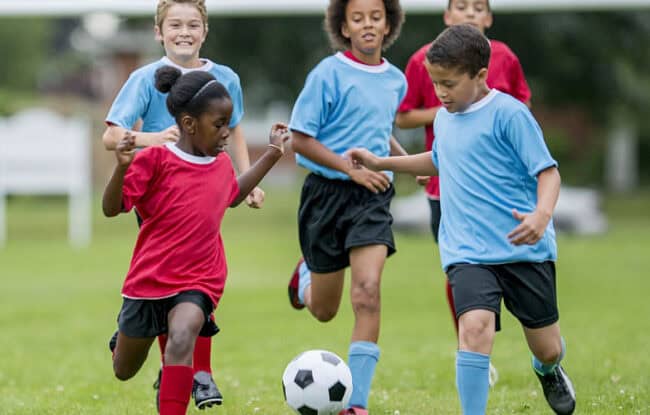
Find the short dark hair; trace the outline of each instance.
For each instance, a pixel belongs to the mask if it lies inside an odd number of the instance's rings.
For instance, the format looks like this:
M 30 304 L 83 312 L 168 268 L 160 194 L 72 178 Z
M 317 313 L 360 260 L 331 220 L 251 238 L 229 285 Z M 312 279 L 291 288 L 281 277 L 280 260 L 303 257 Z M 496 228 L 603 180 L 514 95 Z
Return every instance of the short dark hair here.
M 347 49 L 351 47 L 350 40 L 342 35 L 341 30 L 346 18 L 345 12 L 349 0 L 330 0 L 324 23 L 324 27 L 330 39 L 330 43 L 334 49 Z M 404 14 L 399 0 L 383 0 L 384 5 L 386 12 L 386 19 L 391 31 L 383 40 L 382 49 L 388 48 L 399 36 L 404 19 Z
M 155 74 L 155 86 L 160 92 L 169 93 L 166 100 L 166 104 L 169 112 L 176 120 L 179 125 L 180 115 L 184 113 L 197 117 L 203 113 L 206 109 L 209 101 L 213 99 L 231 99 L 229 94 L 225 87 L 217 81 L 211 73 L 204 71 L 193 71 L 183 74 L 180 69 L 169 65 L 158 68 Z
M 448 4 L 447 9 L 450 10 L 453 2 L 455 0 L 448 0 Z M 490 1 L 488 0 L 486 0 L 487 7 L 488 11 L 492 12 L 491 11 Z
M 427 52 L 426 57 L 429 63 L 439 65 L 447 69 L 455 69 L 462 73 L 468 73 L 471 78 L 475 77 L 482 68 L 487 68 L 489 63 L 491 51 L 488 39 L 477 29 L 469 25 L 464 24 L 462 25 L 455 25 L 447 28 L 435 39 Z

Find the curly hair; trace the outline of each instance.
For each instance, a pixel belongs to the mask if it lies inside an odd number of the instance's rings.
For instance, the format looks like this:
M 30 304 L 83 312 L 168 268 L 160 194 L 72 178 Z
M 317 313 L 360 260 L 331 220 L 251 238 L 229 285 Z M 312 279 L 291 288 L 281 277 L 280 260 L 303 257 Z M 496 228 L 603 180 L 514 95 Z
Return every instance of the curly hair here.
M 172 5 L 177 4 L 189 4 L 195 6 L 201 15 L 204 26 L 207 31 L 208 24 L 208 17 L 206 5 L 205 0 L 159 0 L 156 10 L 155 21 L 155 26 L 162 28 L 163 22 L 167 15 L 169 9 Z
M 330 0 L 324 22 L 324 27 L 329 37 L 331 45 L 335 49 L 349 49 L 351 45 L 350 40 L 342 35 L 341 30 L 346 18 L 346 7 L 350 0 Z M 399 0 L 382 0 L 386 11 L 386 19 L 390 29 L 390 33 L 384 37 L 382 47 L 385 51 L 399 36 L 404 19 L 404 14 Z

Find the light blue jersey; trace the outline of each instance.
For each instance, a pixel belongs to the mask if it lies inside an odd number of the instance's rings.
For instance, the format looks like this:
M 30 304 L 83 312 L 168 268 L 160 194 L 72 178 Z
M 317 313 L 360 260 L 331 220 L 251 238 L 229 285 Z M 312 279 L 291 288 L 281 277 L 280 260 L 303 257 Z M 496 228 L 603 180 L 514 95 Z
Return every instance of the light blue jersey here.
M 488 95 L 461 113 L 450 113 L 443 108 L 439 110 L 434 123 L 435 139 L 431 158 L 439 170 L 442 217 L 439 233 L 439 245 L 443 270 L 456 263 L 485 264 L 499 264 L 517 262 L 539 262 L 556 259 L 557 253 L 553 223 L 549 223 L 542 239 L 535 245 L 512 245 L 506 236 L 520 223 L 512 216 L 512 209 L 517 209 L 521 213 L 528 213 L 535 210 L 537 202 L 537 175 L 542 171 L 557 164 L 545 144 L 541 129 L 526 106 L 510 96 L 493 89 Z
M 374 66 L 365 65 L 351 60 L 341 52 L 323 59 L 309 74 L 293 109 L 289 128 L 315 138 L 334 153 L 341 155 L 349 149 L 357 147 L 365 148 L 379 156 L 388 156 L 390 152 L 390 140 L 395 114 L 400 103 L 405 95 L 407 86 L 405 77 L 401 71 L 385 60 L 380 65 Z M 324 167 L 300 155 L 295 155 L 298 164 L 326 178 L 349 180 L 349 176 L 338 171 Z
M 166 104 L 167 94 L 163 94 L 155 88 L 155 73 L 158 68 L 167 65 L 173 66 L 179 69 L 184 73 L 195 70 L 202 70 L 210 73 L 215 76 L 216 80 L 223 84 L 231 97 L 233 105 L 233 112 L 229 128 L 235 128 L 240 122 L 243 116 L 243 100 L 241 87 L 238 75 L 233 70 L 226 66 L 216 64 L 210 60 L 202 59 L 204 65 L 198 68 L 184 68 L 174 63 L 166 57 L 135 70 L 123 86 L 113 103 L 106 118 L 106 122 L 128 129 L 132 129 L 138 119 L 143 119 L 142 132 L 156 132 L 163 131 L 176 123 L 168 110 Z

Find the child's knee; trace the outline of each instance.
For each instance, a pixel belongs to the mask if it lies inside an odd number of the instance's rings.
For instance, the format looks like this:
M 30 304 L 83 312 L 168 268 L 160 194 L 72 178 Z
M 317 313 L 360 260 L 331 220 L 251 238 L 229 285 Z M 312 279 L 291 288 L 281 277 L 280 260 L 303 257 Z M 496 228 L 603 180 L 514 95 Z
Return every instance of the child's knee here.
M 353 309 L 356 313 L 360 312 L 373 313 L 378 313 L 380 310 L 380 287 L 379 282 L 370 280 L 371 281 L 364 281 L 351 287 L 351 296 Z
M 311 310 L 312 315 L 320 322 L 328 322 L 332 320 L 336 316 L 338 309 L 333 308 L 325 306 L 326 307 L 313 307 Z
M 197 336 L 187 327 L 182 328 L 176 329 L 169 332 L 165 350 L 165 354 L 171 356 L 176 359 L 181 359 L 187 356 L 191 356 L 193 352 L 193 346 Z
M 543 349 L 538 350 L 534 351 L 535 357 L 541 362 L 545 364 L 550 364 L 558 362 L 562 354 L 562 348 L 561 343 L 558 342 L 558 344 L 548 345 Z
M 495 331 L 494 322 L 490 315 L 490 313 L 480 309 L 479 312 L 469 312 L 462 315 L 459 321 L 459 340 L 461 348 L 475 351 L 491 344 L 493 340 Z
M 128 368 L 121 367 L 120 365 L 114 363 L 113 368 L 114 374 L 117 379 L 121 381 L 126 381 L 132 378 L 137 372 L 137 370 L 135 370 Z

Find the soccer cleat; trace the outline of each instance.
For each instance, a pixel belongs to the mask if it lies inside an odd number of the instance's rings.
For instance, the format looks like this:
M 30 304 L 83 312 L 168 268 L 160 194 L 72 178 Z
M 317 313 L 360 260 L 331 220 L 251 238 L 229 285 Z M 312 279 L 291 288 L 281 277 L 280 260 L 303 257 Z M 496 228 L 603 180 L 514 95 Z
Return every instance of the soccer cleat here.
M 111 337 L 108 343 L 109 349 L 113 354 L 116 347 L 117 339 L 118 335 L 118 331 L 115 331 L 113 335 Z
M 351 407 L 349 408 L 344 410 L 339 413 L 338 415 L 369 415 L 369 412 L 365 409 L 357 407 Z
M 290 303 L 293 308 L 299 310 L 303 309 L 306 306 L 302 303 L 300 301 L 298 293 L 299 289 L 300 267 L 304 263 L 304 259 L 300 258 L 291 277 L 288 287 L 288 294 Z
M 498 382 L 499 377 L 497 369 L 490 362 L 489 367 L 489 386 L 492 387 Z
M 545 375 L 540 375 L 536 370 L 535 373 L 542 386 L 544 394 L 549 405 L 557 415 L 570 415 L 574 412 L 576 403 L 575 392 L 572 384 L 570 380 L 562 367 L 558 364 L 552 372 Z
M 194 398 L 196 407 L 201 410 L 216 405 L 221 405 L 223 402 L 223 397 L 209 372 L 203 371 L 199 371 L 195 373 L 192 391 L 192 395 Z

